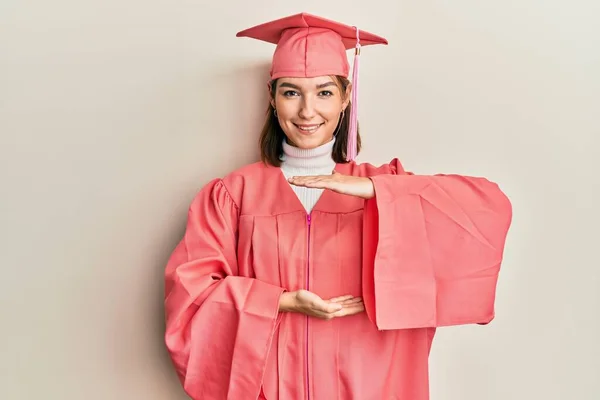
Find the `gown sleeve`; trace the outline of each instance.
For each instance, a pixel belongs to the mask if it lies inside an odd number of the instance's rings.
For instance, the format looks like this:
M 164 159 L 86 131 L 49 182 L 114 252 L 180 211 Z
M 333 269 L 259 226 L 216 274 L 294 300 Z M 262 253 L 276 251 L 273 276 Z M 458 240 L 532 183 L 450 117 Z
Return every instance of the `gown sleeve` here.
M 285 289 L 251 278 L 238 276 L 236 250 L 238 218 L 238 209 L 221 181 L 214 180 L 201 190 L 189 207 L 187 224 L 184 236 L 171 255 L 165 270 L 165 302 L 166 324 L 165 342 L 176 371 L 185 391 L 193 399 L 254 399 L 258 398 L 267 357 L 277 322 L 280 296 Z
M 506 239 L 512 217 L 512 205 L 498 185 L 483 178 L 453 175 L 420 176 L 404 172 L 398 160 L 390 164 L 392 173 L 371 176 L 376 195 L 365 203 L 363 246 L 363 294 L 367 315 L 380 330 L 395 329 L 426 328 L 468 324 L 487 324 L 493 319 L 496 287 Z

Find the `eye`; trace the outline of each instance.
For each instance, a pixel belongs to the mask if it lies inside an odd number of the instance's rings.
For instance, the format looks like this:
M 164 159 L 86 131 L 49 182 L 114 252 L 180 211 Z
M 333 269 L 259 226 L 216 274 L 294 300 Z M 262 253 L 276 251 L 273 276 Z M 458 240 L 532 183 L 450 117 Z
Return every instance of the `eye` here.
M 289 91 L 286 91 L 282 94 L 286 97 L 291 97 L 299 95 L 298 92 L 291 90 L 287 90 Z
M 329 97 L 333 96 L 333 92 L 326 90 L 324 91 L 322 91 L 318 94 L 321 96 L 325 97 Z

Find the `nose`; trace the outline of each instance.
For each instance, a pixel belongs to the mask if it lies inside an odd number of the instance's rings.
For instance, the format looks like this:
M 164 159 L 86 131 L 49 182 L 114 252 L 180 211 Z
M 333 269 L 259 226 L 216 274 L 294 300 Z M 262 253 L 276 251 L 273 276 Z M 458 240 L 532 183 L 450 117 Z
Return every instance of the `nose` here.
M 300 110 L 299 111 L 299 117 L 304 120 L 308 121 L 313 119 L 316 115 L 315 103 L 314 99 L 310 96 L 303 96 Z

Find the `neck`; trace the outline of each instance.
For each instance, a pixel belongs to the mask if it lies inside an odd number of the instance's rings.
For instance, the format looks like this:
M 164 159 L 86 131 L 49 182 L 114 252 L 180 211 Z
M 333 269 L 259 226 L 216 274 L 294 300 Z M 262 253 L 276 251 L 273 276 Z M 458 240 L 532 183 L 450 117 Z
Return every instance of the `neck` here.
M 335 137 L 331 141 L 313 149 L 303 149 L 292 146 L 284 140 L 283 145 L 283 152 L 281 169 L 285 177 L 288 178 L 296 176 L 331 175 L 336 165 L 332 157 L 332 151 L 335 141 Z M 323 189 L 308 188 L 291 185 L 291 186 L 308 213 L 310 213 L 312 209 L 322 194 Z
M 313 149 L 303 149 L 289 145 L 285 139 L 283 142 L 283 154 L 282 159 L 283 163 L 292 168 L 306 168 L 317 169 L 334 167 L 335 163 L 332 158 L 332 152 L 335 141 L 335 137 L 330 141 Z

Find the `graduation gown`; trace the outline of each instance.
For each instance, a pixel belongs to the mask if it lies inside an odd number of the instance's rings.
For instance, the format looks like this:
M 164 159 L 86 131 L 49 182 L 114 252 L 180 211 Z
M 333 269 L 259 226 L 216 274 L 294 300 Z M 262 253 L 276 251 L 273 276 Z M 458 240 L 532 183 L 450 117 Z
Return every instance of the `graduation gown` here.
M 166 345 L 183 386 L 192 399 L 345 400 L 425 400 L 429 399 L 428 358 L 436 327 L 463 324 L 488 324 L 494 317 L 495 290 L 512 213 L 510 202 L 497 185 L 483 178 L 452 175 L 420 176 L 405 172 L 397 159 L 378 167 L 367 164 L 338 164 L 335 169 L 342 174 L 371 177 L 377 195 L 370 201 L 325 190 L 309 216 L 279 169 L 256 162 L 202 187 L 190 206 L 185 234 L 171 256 L 165 273 Z M 366 312 L 327 321 L 296 313 L 278 312 L 280 294 L 305 288 L 325 299 L 348 294 L 364 297 Z

